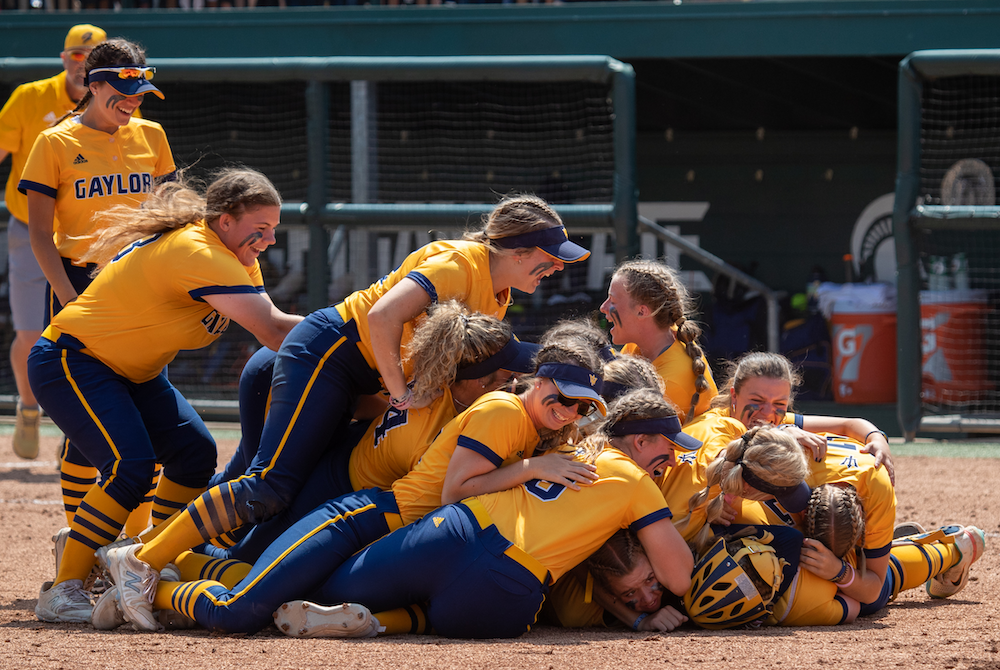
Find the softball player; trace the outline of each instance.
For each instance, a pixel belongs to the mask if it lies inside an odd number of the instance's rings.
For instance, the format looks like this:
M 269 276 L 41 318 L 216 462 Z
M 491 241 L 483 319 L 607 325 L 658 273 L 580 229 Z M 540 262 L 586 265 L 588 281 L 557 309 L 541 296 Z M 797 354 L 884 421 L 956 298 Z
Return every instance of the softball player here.
M 390 490 L 367 489 L 329 500 L 292 526 L 256 561 L 252 588 L 236 590 L 225 598 L 208 597 L 212 605 L 192 617 L 209 628 L 234 631 L 255 631 L 267 624 L 274 609 L 285 601 L 308 594 L 321 583 L 322 576 L 302 567 L 305 563 L 335 567 L 363 547 L 399 527 L 410 524 L 441 505 L 449 495 L 456 501 L 472 494 L 509 489 L 532 479 L 544 479 L 573 490 L 596 477 L 592 465 L 575 462 L 570 455 L 557 453 L 539 454 L 566 442 L 579 416 L 606 409 L 598 392 L 601 383 L 598 354 L 574 339 L 551 344 L 537 352 L 535 377 L 527 391 L 517 395 L 499 390 L 483 395 L 442 429 L 411 472 L 393 483 Z M 125 570 L 137 575 L 149 568 L 135 557 L 140 544 L 110 550 L 112 568 L 118 588 L 118 601 L 126 619 L 146 630 L 156 630 L 149 601 L 126 600 L 121 589 Z M 177 584 L 159 589 L 152 606 L 177 610 L 191 617 L 195 591 L 178 591 Z M 211 518 L 205 506 L 211 501 L 207 493 L 191 505 L 203 519 Z
M 689 421 L 706 410 L 717 389 L 710 369 L 697 341 L 701 331 L 694 322 L 687 319 L 691 306 L 687 292 L 674 272 L 663 262 L 633 260 L 621 264 L 612 276 L 607 299 L 599 308 L 611 324 L 611 336 L 614 344 L 625 345 L 621 352 L 643 356 L 653 362 L 666 386 L 666 398 L 679 408 L 682 422 Z
M 377 393 L 384 385 L 392 408 L 401 411 L 410 407 L 415 399 L 400 361 L 401 348 L 409 342 L 417 319 L 432 302 L 457 299 L 470 309 L 501 319 L 505 315 L 512 287 L 532 293 L 543 278 L 590 254 L 569 240 L 558 214 L 538 197 L 520 196 L 503 199 L 488 217 L 485 228 L 461 241 L 436 241 L 412 253 L 399 268 L 365 290 L 349 295 L 343 303 L 311 313 L 280 347 L 275 365 L 270 411 L 265 422 L 259 452 L 246 475 L 210 490 L 196 505 L 191 506 L 139 550 L 137 558 L 156 572 L 182 551 L 243 525 L 261 523 L 286 509 L 326 449 L 329 437 L 347 429 L 359 395 Z M 422 397 L 418 404 L 430 402 Z
M 27 196 L 28 219 L 32 250 L 48 281 L 45 294 L 45 324 L 89 285 L 95 266 L 82 259 L 95 234 L 104 224 L 97 214 L 116 205 L 138 206 L 145 200 L 156 180 L 170 177 L 176 169 L 165 133 L 159 124 L 133 117 L 148 92 L 163 98 L 163 94 L 145 77 L 151 77 L 154 69 L 145 67 L 145 54 L 139 46 L 122 39 L 113 39 L 97 45 L 86 59 L 84 80 L 86 92 L 73 111 L 84 110 L 56 126 L 41 132 L 32 148 L 18 184 L 19 191 Z M 61 471 L 64 504 L 68 522 L 97 477 L 97 470 L 69 443 L 63 448 Z M 148 524 L 148 519 L 139 519 L 132 525 L 141 530 Z
M 89 24 L 79 24 L 70 29 L 64 41 L 64 49 L 60 54 L 64 70 L 52 78 L 24 84 L 16 88 L 0 111 L 0 163 L 10 153 L 12 163 L 5 194 L 6 205 L 10 213 L 8 225 L 9 273 L 9 299 L 15 334 L 10 346 L 10 360 L 19 396 L 12 442 L 15 453 L 22 458 L 34 459 L 38 454 L 38 406 L 27 380 L 27 358 L 31 347 L 41 334 L 44 316 L 45 277 L 31 251 L 27 228 L 28 214 L 27 197 L 18 191 L 18 183 L 34 141 L 40 132 L 52 126 L 57 120 L 73 110 L 87 90 L 84 84 L 84 62 L 94 46 L 107 38 L 104 30 Z
M 164 518 L 202 492 L 215 468 L 215 443 L 195 411 L 167 380 L 162 369 L 181 349 L 197 349 L 213 343 L 234 319 L 268 345 L 276 347 L 299 318 L 278 311 L 264 293 L 257 256 L 273 242 L 280 211 L 280 196 L 263 174 L 244 169 L 227 171 L 212 183 L 205 197 L 178 183 L 164 184 L 148 197 L 142 208 L 118 207 L 104 213 L 109 223 L 84 258 L 103 268 L 92 284 L 54 317 L 29 357 L 29 379 L 45 411 L 101 472 L 102 482 L 87 493 L 74 516 L 57 578 L 43 586 L 35 612 L 42 621 L 89 622 L 92 605 L 81 584 L 93 566 L 95 549 L 116 539 L 130 511 L 138 505 L 149 490 L 155 463 L 163 463 L 163 474 L 157 487 L 153 510 Z

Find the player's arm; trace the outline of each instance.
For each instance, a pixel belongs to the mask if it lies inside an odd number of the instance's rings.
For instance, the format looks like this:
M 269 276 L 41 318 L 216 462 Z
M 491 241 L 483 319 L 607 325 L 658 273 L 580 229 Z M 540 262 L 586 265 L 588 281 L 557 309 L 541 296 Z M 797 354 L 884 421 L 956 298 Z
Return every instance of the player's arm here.
M 29 217 L 29 239 L 33 253 L 49 284 L 62 305 L 66 305 L 77 297 L 77 293 L 67 275 L 53 237 L 55 209 L 55 198 L 34 190 L 27 190 Z
M 204 296 L 204 300 L 221 314 L 235 321 L 255 336 L 261 344 L 277 352 L 288 332 L 304 318 L 300 316 L 284 313 L 274 305 L 267 296 L 255 293 L 239 293 L 235 294 L 210 294 Z
M 676 595 L 683 595 L 690 587 L 694 560 L 691 551 L 674 526 L 670 518 L 662 518 L 637 530 L 636 533 L 646 553 L 657 579 L 662 586 Z
M 894 467 L 890 448 L 886 437 L 874 423 L 862 418 L 852 418 L 810 415 L 803 415 L 803 428 L 808 431 L 816 433 L 823 432 L 832 433 L 848 437 L 865 445 L 862 451 L 873 454 L 876 459 L 875 463 L 876 469 L 884 464 L 892 482 L 894 483 Z
M 463 448 L 460 443 L 450 460 L 442 490 L 442 504 L 455 503 L 472 496 L 511 489 L 533 479 L 537 479 L 563 485 L 574 490 L 579 490 L 579 483 L 589 483 L 598 478 L 595 466 L 575 461 L 572 453 L 561 453 L 555 452 L 528 458 L 500 467 L 487 457 L 470 448 Z
M 890 558 L 887 553 L 884 557 L 866 558 L 866 569 L 863 577 L 855 572 L 853 566 L 849 568 L 853 575 L 853 581 L 848 577 L 849 586 L 839 586 L 839 592 L 862 603 L 870 603 L 876 601 L 880 596 Z M 803 542 L 800 561 L 802 566 L 821 578 L 830 580 L 837 576 L 842 567 L 841 561 L 820 541 L 806 538 Z
M 407 383 L 402 368 L 400 351 L 404 325 L 422 313 L 431 304 L 431 299 L 427 292 L 416 282 L 408 278 L 404 278 L 377 301 L 370 309 L 368 317 L 371 347 L 377 368 L 391 397 L 400 398 L 407 393 Z

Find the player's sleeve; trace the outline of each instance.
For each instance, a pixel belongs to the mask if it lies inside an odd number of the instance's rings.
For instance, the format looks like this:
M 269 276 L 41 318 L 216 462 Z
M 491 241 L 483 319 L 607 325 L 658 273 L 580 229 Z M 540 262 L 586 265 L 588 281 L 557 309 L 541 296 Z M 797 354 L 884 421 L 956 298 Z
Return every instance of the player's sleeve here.
M 157 159 L 154 176 L 161 181 L 173 181 L 175 177 L 176 168 L 169 143 L 162 127 L 156 125 L 158 139 L 156 149 L 156 153 Z
M 18 185 L 18 191 L 25 195 L 29 190 L 38 192 L 53 198 L 57 197 L 59 181 L 60 168 L 58 160 L 52 144 L 47 134 L 43 132 L 35 141 L 30 153 Z
M 527 418 L 524 414 L 514 403 L 503 398 L 498 398 L 479 405 L 466 413 L 463 425 L 457 440 L 457 448 L 469 449 L 484 457 L 498 468 L 524 446 L 524 425 Z
M 257 278 L 254 278 L 254 268 L 244 267 L 233 255 L 224 255 L 217 249 L 206 249 L 188 256 L 175 276 L 175 288 L 198 302 L 204 302 L 207 295 L 257 294 L 263 293 L 263 287 L 258 266 L 255 265 Z
M 0 150 L 15 153 L 23 150 L 22 143 L 22 134 L 23 122 L 21 116 L 21 105 L 19 101 L 22 96 L 23 87 L 17 87 L 0 110 Z
M 473 277 L 477 270 L 472 262 L 455 251 L 448 251 L 426 258 L 405 276 L 419 285 L 429 294 L 432 304 L 454 299 L 466 303 L 472 291 Z
M 795 413 L 789 412 L 785 414 L 782 424 L 792 424 L 801 429 L 803 429 L 804 421 L 803 415 Z
M 648 475 L 632 463 L 630 463 L 637 473 L 641 473 L 639 480 L 631 484 L 633 489 L 631 502 L 625 512 L 624 522 L 622 526 L 636 532 L 652 524 L 665 519 L 669 519 L 673 516 L 659 488 Z M 636 477 L 634 472 L 629 479 Z
M 876 470 L 871 470 L 866 493 L 864 497 L 865 517 L 865 534 L 864 553 L 867 558 L 878 558 L 886 555 L 890 552 L 893 535 L 893 527 L 895 522 L 896 500 L 894 489 L 885 467 L 881 467 Z

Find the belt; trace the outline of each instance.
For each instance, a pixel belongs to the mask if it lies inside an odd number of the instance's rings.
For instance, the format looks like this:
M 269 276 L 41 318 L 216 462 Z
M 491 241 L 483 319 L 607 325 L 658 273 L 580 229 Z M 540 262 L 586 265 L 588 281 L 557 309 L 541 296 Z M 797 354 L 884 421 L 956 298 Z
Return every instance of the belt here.
M 548 569 L 524 550 L 512 544 L 504 551 L 505 555 L 521 565 L 537 578 L 542 585 L 551 584 L 551 577 Z M 471 512 L 480 528 L 485 530 L 494 524 L 486 509 L 477 498 L 469 498 L 459 503 Z

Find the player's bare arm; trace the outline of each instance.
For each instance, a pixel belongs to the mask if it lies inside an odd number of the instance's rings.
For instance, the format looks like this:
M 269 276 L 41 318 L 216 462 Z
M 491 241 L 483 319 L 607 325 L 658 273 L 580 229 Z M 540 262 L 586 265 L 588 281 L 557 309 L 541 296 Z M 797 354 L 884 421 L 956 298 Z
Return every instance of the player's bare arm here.
M 265 296 L 258 294 L 218 294 L 205 296 L 205 300 L 220 313 L 235 321 L 252 333 L 264 346 L 277 350 L 287 334 L 303 317 L 282 312 Z
M 30 189 L 27 193 L 29 214 L 29 238 L 33 252 L 47 280 L 61 303 L 66 305 L 77 297 L 77 293 L 67 276 L 53 238 L 53 227 L 56 199 Z
M 369 311 L 368 317 L 372 352 L 379 372 L 383 379 L 384 384 L 391 397 L 402 398 L 407 393 L 407 387 L 401 364 L 400 351 L 404 324 L 417 317 L 430 305 L 430 298 L 426 291 L 413 280 L 404 278 L 377 301 Z

